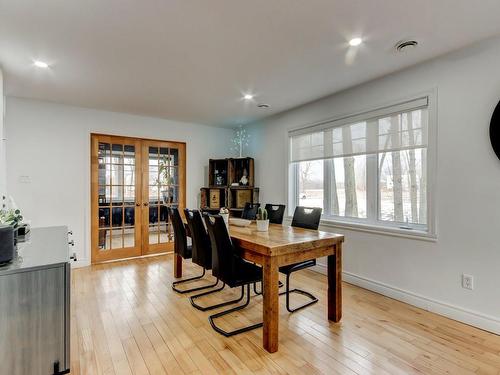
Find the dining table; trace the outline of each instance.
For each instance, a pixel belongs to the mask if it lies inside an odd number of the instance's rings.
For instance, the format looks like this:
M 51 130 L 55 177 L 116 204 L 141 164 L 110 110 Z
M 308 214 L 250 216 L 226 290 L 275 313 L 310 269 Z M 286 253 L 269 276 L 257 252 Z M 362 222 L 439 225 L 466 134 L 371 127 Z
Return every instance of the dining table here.
M 257 231 L 255 220 L 249 225 L 245 227 L 228 224 L 229 234 L 235 246 L 245 260 L 261 265 L 263 276 L 262 286 L 263 292 L 263 347 L 270 353 L 278 352 L 279 340 L 279 267 L 323 257 L 327 257 L 327 317 L 330 321 L 339 322 L 342 316 L 342 247 L 344 240 L 344 235 L 284 225 L 270 224 L 268 231 Z M 182 260 L 180 256 L 174 255 L 174 277 L 182 277 Z

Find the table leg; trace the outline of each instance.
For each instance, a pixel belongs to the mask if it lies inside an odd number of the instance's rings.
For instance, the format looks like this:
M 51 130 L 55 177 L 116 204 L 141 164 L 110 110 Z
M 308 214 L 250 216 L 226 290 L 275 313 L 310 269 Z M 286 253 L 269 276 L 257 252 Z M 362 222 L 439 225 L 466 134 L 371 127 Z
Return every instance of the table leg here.
M 341 319 L 342 315 L 342 243 L 338 243 L 335 248 L 335 254 L 328 256 L 328 319 L 338 323 Z
M 279 288 L 278 284 L 279 280 L 279 274 L 277 262 L 273 257 L 268 257 L 263 263 L 263 343 L 264 349 L 271 353 L 277 352 L 278 348 L 279 309 Z
M 177 278 L 181 278 L 182 276 L 182 258 L 181 256 L 174 253 L 174 277 Z

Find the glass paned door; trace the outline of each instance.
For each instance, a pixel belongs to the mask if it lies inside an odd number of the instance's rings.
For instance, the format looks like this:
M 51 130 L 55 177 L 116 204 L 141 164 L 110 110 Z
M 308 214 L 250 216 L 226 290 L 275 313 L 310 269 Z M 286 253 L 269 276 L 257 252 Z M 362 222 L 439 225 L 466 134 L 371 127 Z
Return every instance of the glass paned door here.
M 168 142 L 144 141 L 142 146 L 143 154 L 148 156 L 143 159 L 143 200 L 146 204 L 146 209 L 143 216 L 143 223 L 144 253 L 148 254 L 168 251 L 172 251 L 174 242 L 173 229 L 168 216 L 167 207 L 176 207 L 182 210 L 185 206 L 182 186 L 184 186 L 183 158 L 178 157 L 184 154 L 184 144 Z
M 136 192 L 140 190 L 140 142 L 128 138 L 92 135 L 92 256 L 93 262 L 136 256 L 141 254 L 141 219 L 140 196 L 138 201 Z
M 141 139 L 93 134 L 91 138 L 92 150 L 91 154 L 92 174 L 91 180 L 92 212 L 92 263 L 143 255 L 172 251 L 174 246 L 173 229 L 167 214 L 167 207 L 177 207 L 182 210 L 185 206 L 185 143 L 145 140 Z

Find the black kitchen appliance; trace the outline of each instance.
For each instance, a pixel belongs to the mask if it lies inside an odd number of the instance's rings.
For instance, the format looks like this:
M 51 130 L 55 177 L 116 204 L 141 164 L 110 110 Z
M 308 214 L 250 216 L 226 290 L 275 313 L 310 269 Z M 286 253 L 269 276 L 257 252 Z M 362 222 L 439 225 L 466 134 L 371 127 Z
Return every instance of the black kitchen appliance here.
M 14 238 L 14 230 L 11 226 L 5 225 L 0 225 L 0 265 L 8 263 L 13 260 L 14 254 L 15 241 Z

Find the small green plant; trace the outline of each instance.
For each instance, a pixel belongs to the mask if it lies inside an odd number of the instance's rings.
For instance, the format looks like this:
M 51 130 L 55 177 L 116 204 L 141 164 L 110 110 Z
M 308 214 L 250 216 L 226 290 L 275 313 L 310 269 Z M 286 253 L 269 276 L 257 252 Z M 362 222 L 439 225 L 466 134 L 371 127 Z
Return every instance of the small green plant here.
M 170 185 L 174 183 L 174 177 L 172 171 L 173 168 L 170 167 L 171 161 L 171 156 L 167 155 L 164 155 L 159 161 L 159 178 L 156 179 L 156 184 L 160 186 L 161 185 Z
M 257 220 L 268 220 L 268 213 L 266 209 L 261 207 L 259 207 L 257 215 Z
M 3 209 L 1 210 L 0 211 L 0 223 L 12 226 L 15 229 L 19 227 L 22 222 L 23 218 L 19 209 Z

